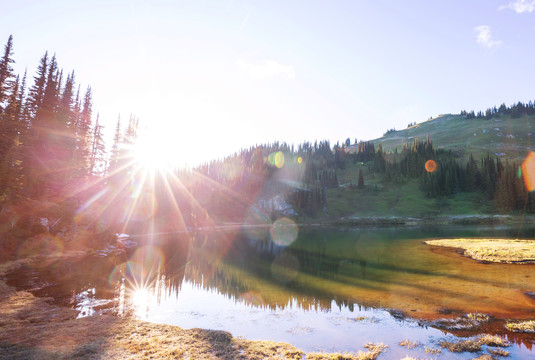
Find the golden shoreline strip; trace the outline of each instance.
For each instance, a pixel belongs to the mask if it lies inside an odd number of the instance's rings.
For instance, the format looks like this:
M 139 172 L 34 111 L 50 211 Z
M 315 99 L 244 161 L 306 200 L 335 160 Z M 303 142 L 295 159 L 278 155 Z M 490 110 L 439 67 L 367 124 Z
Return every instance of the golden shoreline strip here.
M 476 260 L 500 263 L 529 264 L 535 264 L 535 240 L 502 239 L 470 238 L 458 238 L 456 239 L 441 239 L 424 241 L 426 244 L 436 246 L 454 248 L 462 250 L 464 255 Z

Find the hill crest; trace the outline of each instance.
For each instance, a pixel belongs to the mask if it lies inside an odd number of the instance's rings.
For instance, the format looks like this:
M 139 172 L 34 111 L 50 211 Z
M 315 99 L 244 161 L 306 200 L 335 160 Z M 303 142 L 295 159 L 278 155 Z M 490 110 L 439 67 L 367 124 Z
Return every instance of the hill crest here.
M 387 151 L 392 151 L 397 147 L 399 151 L 403 143 L 413 142 L 415 139 L 424 140 L 428 135 L 436 148 L 442 148 L 454 151 L 462 157 L 466 157 L 471 153 L 477 158 L 489 154 L 512 160 L 523 159 L 532 148 L 534 132 L 532 128 L 535 124 L 535 116 L 524 116 L 517 118 L 507 115 L 499 115 L 489 119 L 481 118 L 475 118 L 467 119 L 464 115 L 456 114 L 445 114 L 411 126 L 405 129 L 388 132 L 383 136 L 372 141 L 376 147 L 380 144 Z

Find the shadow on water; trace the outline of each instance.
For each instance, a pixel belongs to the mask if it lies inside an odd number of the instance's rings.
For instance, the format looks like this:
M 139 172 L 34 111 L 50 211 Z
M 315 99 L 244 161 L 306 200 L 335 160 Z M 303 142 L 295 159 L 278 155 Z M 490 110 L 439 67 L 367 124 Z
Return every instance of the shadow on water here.
M 274 314 L 295 309 L 331 312 L 334 306 L 352 312 L 370 309 L 397 309 L 404 319 L 409 315 L 425 327 L 430 326 L 432 319 L 457 317 L 470 312 L 483 312 L 491 315 L 493 320 L 474 329 L 446 330 L 460 337 L 488 332 L 504 336 L 530 350 L 535 339 L 532 335 L 509 333 L 502 328 L 506 318 L 521 319 L 535 318 L 535 301 L 524 293 L 535 291 L 535 285 L 531 278 L 535 265 L 482 264 L 457 255 L 446 249 L 433 249 L 421 242 L 426 239 L 441 237 L 506 237 L 517 228 L 463 227 L 354 229 L 346 230 L 320 229 L 301 229 L 297 240 L 288 246 L 281 246 L 270 241 L 268 230 L 256 229 L 253 237 L 249 231 L 201 231 L 194 234 L 168 235 L 140 243 L 138 248 L 119 256 L 89 257 L 81 261 L 66 261 L 48 266 L 27 268 L 10 275 L 8 283 L 41 296 L 52 297 L 56 303 L 79 310 L 81 316 L 108 313 L 139 316 L 149 314 L 162 321 L 181 307 L 188 292 L 207 299 L 217 294 L 251 310 L 258 309 Z M 227 320 L 218 318 L 222 328 L 232 330 Z M 535 232 L 527 228 L 521 237 L 531 237 Z M 207 307 L 218 308 L 220 300 L 214 300 Z M 194 308 L 188 316 L 196 317 Z M 168 319 L 172 325 L 179 320 Z

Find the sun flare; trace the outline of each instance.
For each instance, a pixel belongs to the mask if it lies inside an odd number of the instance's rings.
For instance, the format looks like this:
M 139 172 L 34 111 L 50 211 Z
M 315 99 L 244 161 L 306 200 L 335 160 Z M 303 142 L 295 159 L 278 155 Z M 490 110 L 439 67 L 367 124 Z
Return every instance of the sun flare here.
M 174 149 L 173 139 L 167 139 L 161 135 L 157 136 L 150 134 L 143 134 L 137 139 L 132 151 L 133 160 L 143 169 L 150 171 L 154 171 L 167 172 L 177 166 L 178 162 L 177 155 Z
M 134 290 L 131 296 L 131 301 L 134 308 L 137 313 L 141 313 L 141 312 L 145 311 L 150 302 L 150 294 L 147 288 L 139 288 Z

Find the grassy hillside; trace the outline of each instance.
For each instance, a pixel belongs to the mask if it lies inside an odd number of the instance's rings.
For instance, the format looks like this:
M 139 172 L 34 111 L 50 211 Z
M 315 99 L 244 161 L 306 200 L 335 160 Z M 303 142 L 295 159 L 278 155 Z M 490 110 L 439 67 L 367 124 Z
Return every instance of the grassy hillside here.
M 454 151 L 465 157 L 472 152 L 477 159 L 487 153 L 499 156 L 505 159 L 512 159 L 516 160 L 523 159 L 535 143 L 535 116 L 525 116 L 518 118 L 512 118 L 507 115 L 497 116 L 490 119 L 467 119 L 463 116 L 448 114 L 415 125 L 409 128 L 390 133 L 373 141 L 377 147 L 380 142 L 385 150 L 400 149 L 402 143 L 412 142 L 416 138 L 423 140 L 429 135 L 435 148 L 445 148 Z
M 368 164 L 352 164 L 348 162 L 345 169 L 337 171 L 340 183 L 340 187 L 327 190 L 327 217 L 337 218 L 349 216 L 364 217 L 385 216 L 408 217 L 424 217 L 459 215 L 478 215 L 494 213 L 493 202 L 480 192 L 460 193 L 450 197 L 429 198 L 420 190 L 420 179 L 409 179 L 403 183 L 383 182 L 382 176 L 370 171 Z M 359 189 L 355 186 L 358 179 L 358 171 L 361 166 L 363 170 L 365 185 L 364 189 Z
M 421 179 L 407 179 L 400 182 L 384 181 L 383 176 L 372 171 L 373 163 L 365 164 L 346 161 L 345 168 L 337 170 L 340 187 L 327 190 L 327 217 L 337 218 L 349 216 L 364 217 L 384 216 L 425 217 L 459 215 L 479 215 L 496 213 L 495 202 L 482 192 L 457 192 L 453 195 L 432 198 L 424 195 Z M 391 132 L 384 136 L 373 141 L 376 149 L 380 143 L 387 152 L 397 147 L 400 151 L 403 143 L 411 143 L 416 139 L 423 141 L 428 136 L 432 141 L 435 149 L 444 148 L 457 153 L 463 162 L 472 153 L 476 159 L 488 154 L 504 159 L 522 161 L 535 144 L 535 116 L 513 118 L 508 115 L 497 115 L 489 119 L 475 118 L 467 119 L 463 116 L 450 114 L 440 116 L 402 130 Z M 365 186 L 362 190 L 357 188 L 359 168 L 363 170 Z

